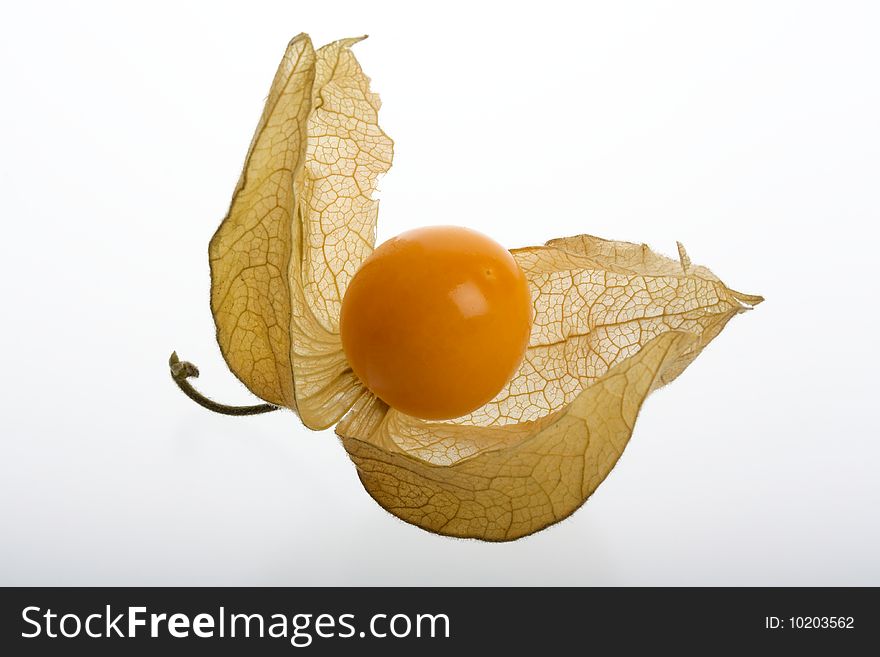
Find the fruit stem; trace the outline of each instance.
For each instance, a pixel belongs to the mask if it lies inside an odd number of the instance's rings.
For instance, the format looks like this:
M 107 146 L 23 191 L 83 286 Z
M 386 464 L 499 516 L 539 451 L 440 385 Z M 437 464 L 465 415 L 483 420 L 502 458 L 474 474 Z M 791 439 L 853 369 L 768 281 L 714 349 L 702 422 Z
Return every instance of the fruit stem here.
M 243 416 L 261 414 L 277 410 L 281 407 L 266 403 L 248 406 L 232 406 L 218 403 L 204 396 L 191 385 L 187 379 L 191 377 L 195 378 L 199 376 L 199 370 L 193 363 L 186 361 L 180 361 L 175 351 L 170 355 L 169 365 L 172 378 L 179 388 L 193 401 L 207 409 L 220 414 L 236 416 Z

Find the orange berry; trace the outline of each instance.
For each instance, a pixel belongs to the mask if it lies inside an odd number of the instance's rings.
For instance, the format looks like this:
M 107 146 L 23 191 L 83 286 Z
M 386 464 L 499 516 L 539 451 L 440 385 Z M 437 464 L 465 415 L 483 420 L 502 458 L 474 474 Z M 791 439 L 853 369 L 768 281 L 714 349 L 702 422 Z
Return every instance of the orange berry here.
M 397 410 L 416 417 L 433 420 L 448 419 L 467 414 L 493 399 L 519 368 L 529 340 L 532 317 L 532 305 L 527 280 L 511 254 L 499 244 L 477 232 L 460 227 L 440 226 L 410 230 L 382 244 L 366 259 L 349 284 L 341 307 L 340 330 L 343 348 L 354 372 L 375 395 Z

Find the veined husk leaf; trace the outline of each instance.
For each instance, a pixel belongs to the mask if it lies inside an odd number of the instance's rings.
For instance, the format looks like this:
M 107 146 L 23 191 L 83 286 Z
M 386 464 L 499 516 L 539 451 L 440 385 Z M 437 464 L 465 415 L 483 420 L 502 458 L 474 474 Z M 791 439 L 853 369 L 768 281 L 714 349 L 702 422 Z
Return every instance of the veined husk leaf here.
M 609 370 L 565 407 L 535 421 L 505 426 L 473 426 L 426 422 L 419 425 L 437 442 L 452 446 L 459 442 L 487 446 L 472 455 L 448 465 L 437 465 L 394 447 L 400 436 L 391 434 L 412 432 L 418 424 L 400 423 L 400 415 L 384 409 L 378 399 L 366 399 L 336 427 L 344 445 L 355 464 L 364 487 L 382 507 L 402 519 L 435 533 L 494 541 L 510 540 L 531 534 L 570 515 L 592 494 L 616 463 L 630 437 L 640 406 L 662 373 L 699 339 L 691 333 L 670 330 L 649 341 L 639 352 Z
M 729 289 L 705 267 L 692 266 L 683 246 L 679 243 L 680 261 L 667 258 L 642 245 L 605 240 L 587 235 L 551 240 L 547 246 L 516 249 L 512 253 L 529 280 L 535 312 L 529 347 L 519 371 L 494 399 L 470 415 L 454 420 L 458 424 L 501 425 L 534 420 L 571 402 L 577 394 L 616 364 L 635 354 L 649 339 L 669 330 L 685 330 L 701 338 L 679 360 L 679 367 L 667 370 L 659 384 L 671 382 L 732 317 L 762 300 Z
M 271 403 L 294 409 L 309 428 L 331 427 L 365 391 L 344 358 L 338 333 L 339 308 L 344 290 L 358 266 L 373 250 L 378 201 L 371 198 L 379 175 L 391 167 L 392 142 L 377 124 L 379 101 L 350 49 L 359 38 L 339 40 L 315 51 L 307 34 L 292 39 L 277 71 L 227 215 L 211 241 L 209 249 L 211 269 L 211 305 L 217 329 L 217 339 L 229 367 L 254 394 Z
M 366 489 L 387 511 L 433 532 L 489 540 L 509 540 L 532 533 L 569 515 L 585 501 L 610 471 L 630 437 L 640 406 L 650 392 L 676 378 L 730 319 L 763 299 L 730 290 L 706 268 L 693 266 L 680 244 L 678 262 L 640 245 L 609 241 L 586 235 L 549 241 L 549 246 L 513 250 L 530 283 L 535 314 L 530 342 L 522 367 L 496 399 L 465 418 L 442 422 L 430 422 L 404 415 L 375 399 L 363 398 L 337 429 Z

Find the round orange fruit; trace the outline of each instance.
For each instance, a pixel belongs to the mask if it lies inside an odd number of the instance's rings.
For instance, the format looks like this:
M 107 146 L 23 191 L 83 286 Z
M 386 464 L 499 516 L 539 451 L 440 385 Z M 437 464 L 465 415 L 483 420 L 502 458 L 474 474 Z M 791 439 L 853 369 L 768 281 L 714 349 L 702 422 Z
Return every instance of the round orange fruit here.
M 346 290 L 341 309 L 340 326 L 342 346 L 353 371 L 370 390 L 391 407 L 409 415 L 432 421 L 463 416 L 490 401 L 516 373 L 528 344 L 532 318 L 532 305 L 527 280 L 511 254 L 495 241 L 473 230 L 450 226 L 432 226 L 408 231 L 383 243 L 365 260 Z

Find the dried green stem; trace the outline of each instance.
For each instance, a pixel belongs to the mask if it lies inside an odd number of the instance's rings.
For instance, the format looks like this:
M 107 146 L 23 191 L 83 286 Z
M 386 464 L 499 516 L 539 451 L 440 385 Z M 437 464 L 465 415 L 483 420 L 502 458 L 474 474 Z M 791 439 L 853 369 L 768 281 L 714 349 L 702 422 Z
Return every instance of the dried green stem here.
M 199 377 L 199 370 L 194 364 L 187 361 L 181 361 L 174 351 L 169 360 L 169 365 L 172 378 L 179 388 L 192 400 L 203 407 L 214 412 L 226 415 L 243 416 L 261 414 L 277 410 L 281 407 L 266 403 L 248 406 L 232 406 L 216 402 L 204 396 L 191 385 L 187 379 Z

